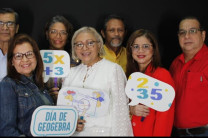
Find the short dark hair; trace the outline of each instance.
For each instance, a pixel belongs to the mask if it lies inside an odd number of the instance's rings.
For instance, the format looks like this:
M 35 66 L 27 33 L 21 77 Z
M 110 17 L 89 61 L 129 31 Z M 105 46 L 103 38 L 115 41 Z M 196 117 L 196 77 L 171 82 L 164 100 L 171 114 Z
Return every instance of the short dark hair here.
M 43 76 L 42 77 L 43 71 L 43 63 L 38 46 L 36 42 L 33 38 L 26 34 L 19 34 L 14 37 L 14 38 L 8 49 L 7 62 L 7 69 L 8 75 L 9 77 L 14 79 L 15 80 L 20 80 L 20 78 L 21 74 L 17 72 L 15 68 L 12 64 L 13 55 L 14 49 L 15 49 L 17 45 L 22 44 L 26 42 L 32 45 L 33 51 L 35 55 L 35 57 L 37 61 L 37 65 L 33 73 L 34 75 L 34 81 L 39 88 L 43 88 L 44 87 Z
M 136 38 L 143 36 L 149 40 L 153 47 L 154 53 L 153 51 L 152 66 L 153 67 L 151 71 L 151 72 L 155 72 L 153 71 L 159 66 L 161 66 L 161 61 L 160 56 L 158 43 L 155 36 L 154 35 L 151 31 L 143 29 L 139 29 L 132 33 L 128 40 L 126 50 L 127 48 L 127 60 L 128 58 L 127 66 L 127 70 L 126 74 L 127 78 L 132 74 L 130 73 L 137 72 L 139 71 L 139 67 L 135 60 L 133 59 L 132 55 L 132 51 L 131 47 L 134 42 Z
M 188 19 L 192 19 L 198 21 L 199 25 L 199 29 L 202 31 L 204 31 L 204 27 L 201 23 L 201 20 L 195 16 L 191 15 L 189 15 L 184 17 L 180 20 L 179 24 L 180 26 L 180 23 L 184 20 Z
M 13 13 L 15 16 L 15 23 L 18 24 L 19 24 L 19 15 L 14 9 L 10 8 L 1 8 L 0 10 L 0 14 L 2 14 Z
M 107 27 L 107 25 L 108 21 L 112 19 L 116 19 L 122 21 L 124 25 L 124 29 L 126 30 L 126 21 L 123 19 L 125 18 L 123 18 L 119 15 L 115 14 L 111 14 L 107 16 L 104 21 L 102 28 L 103 31 L 106 31 Z

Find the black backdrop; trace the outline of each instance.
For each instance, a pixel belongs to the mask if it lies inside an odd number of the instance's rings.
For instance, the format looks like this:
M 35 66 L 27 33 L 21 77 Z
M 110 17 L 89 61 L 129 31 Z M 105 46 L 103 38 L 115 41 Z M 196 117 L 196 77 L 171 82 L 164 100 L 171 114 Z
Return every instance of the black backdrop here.
M 95 27 L 99 31 L 101 22 L 102 22 L 104 16 L 111 13 L 116 13 L 122 15 L 126 19 L 128 26 L 128 33 L 126 38 L 136 29 L 142 28 L 151 30 L 156 36 L 158 40 L 160 48 L 162 58 L 162 62 L 164 67 L 168 68 L 173 59 L 181 52 L 178 42 L 177 34 L 178 24 L 179 19 L 184 16 L 189 15 L 193 15 L 198 17 L 202 20 L 202 24 L 205 26 L 206 32 L 208 25 L 208 11 L 207 4 L 206 0 L 0 0 L 1 7 L 10 7 L 15 9 L 20 15 L 20 28 L 19 32 L 23 32 L 31 35 L 38 43 L 40 48 L 44 48 L 44 44 L 42 41 L 44 36 L 43 33 L 44 26 L 47 20 L 52 16 L 59 14 L 64 15 L 74 26 L 75 30 L 83 26 L 90 26 Z

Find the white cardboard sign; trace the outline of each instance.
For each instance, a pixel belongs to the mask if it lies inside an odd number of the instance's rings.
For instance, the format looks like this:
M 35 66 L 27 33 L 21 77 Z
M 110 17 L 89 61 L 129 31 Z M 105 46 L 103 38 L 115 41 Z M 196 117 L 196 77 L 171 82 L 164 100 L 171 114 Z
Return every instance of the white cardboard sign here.
M 47 82 L 50 76 L 51 77 L 58 77 L 56 78 L 62 77 L 66 77 L 68 74 L 70 70 L 70 57 L 68 53 L 66 51 L 62 50 L 40 50 L 40 51 L 44 66 L 44 73 L 43 71 L 44 82 Z
M 31 124 L 30 129 L 32 135 L 35 136 L 56 136 L 54 137 L 61 136 L 70 136 L 75 132 L 77 124 L 78 117 L 78 113 L 76 109 L 74 107 L 62 106 L 39 106 L 34 112 L 32 116 Z
M 136 73 L 132 73 L 129 78 L 126 86 L 125 91 L 127 95 L 131 100 L 132 101 L 128 104 L 133 106 L 138 104 L 140 103 L 145 105 L 156 110 L 161 111 L 165 111 L 169 109 L 172 104 L 173 101 L 175 96 L 175 92 L 173 87 L 168 84 L 149 76 L 139 72 L 134 72 Z

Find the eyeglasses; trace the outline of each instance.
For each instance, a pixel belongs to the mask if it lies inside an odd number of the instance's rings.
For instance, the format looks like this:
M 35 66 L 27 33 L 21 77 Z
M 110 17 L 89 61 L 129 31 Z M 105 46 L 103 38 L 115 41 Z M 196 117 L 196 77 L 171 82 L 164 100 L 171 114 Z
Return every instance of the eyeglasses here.
M 150 44 L 144 44 L 140 46 L 137 44 L 133 44 L 131 47 L 133 51 L 139 51 L 139 50 L 141 47 L 143 51 L 147 51 L 150 50 L 150 49 L 152 45 Z
M 31 59 L 35 56 L 33 51 L 29 51 L 23 54 L 24 53 L 17 53 L 12 56 L 17 60 L 22 60 L 24 55 L 27 59 Z
M 67 36 L 69 34 L 67 32 L 63 30 L 59 31 L 54 29 L 50 30 L 49 29 L 49 33 L 52 35 L 53 35 L 57 36 L 58 34 L 62 36 Z
M 192 28 L 188 30 L 181 30 L 183 29 L 179 30 L 178 34 L 181 38 L 182 37 L 186 36 L 187 32 L 189 35 L 194 35 L 195 34 L 199 31 L 201 31 L 201 29 L 193 28 Z
M 94 47 L 95 43 L 99 43 L 99 41 L 87 40 L 85 43 L 81 42 L 82 41 L 74 43 L 74 46 L 78 49 L 80 50 L 81 49 L 85 46 L 84 45 L 88 48 L 90 49 Z
M 9 28 L 13 28 L 15 26 L 15 22 L 10 21 L 6 22 L 0 21 L 0 27 L 2 27 L 6 24 L 7 27 Z

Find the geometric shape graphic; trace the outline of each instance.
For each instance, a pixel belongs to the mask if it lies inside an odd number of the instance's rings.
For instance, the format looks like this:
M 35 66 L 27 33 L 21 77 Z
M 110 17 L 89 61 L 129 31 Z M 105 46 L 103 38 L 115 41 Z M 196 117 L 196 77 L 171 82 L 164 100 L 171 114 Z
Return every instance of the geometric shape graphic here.
M 90 89 L 73 87 L 63 87 L 65 88 L 61 88 L 61 89 L 59 92 L 57 101 L 57 105 L 63 105 L 72 106 L 76 108 L 80 116 L 96 117 L 105 116 L 107 113 L 108 115 L 109 107 L 109 101 L 110 103 L 109 95 L 106 94 L 106 93 L 99 90 Z

